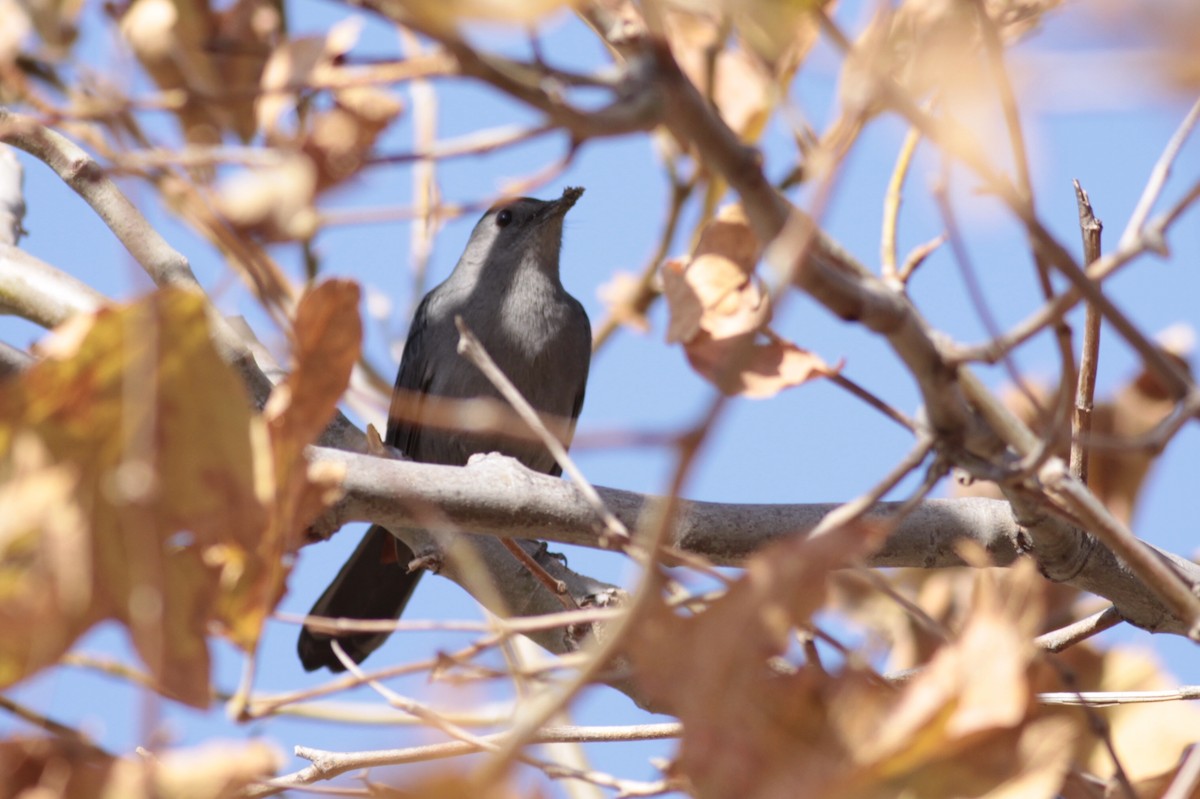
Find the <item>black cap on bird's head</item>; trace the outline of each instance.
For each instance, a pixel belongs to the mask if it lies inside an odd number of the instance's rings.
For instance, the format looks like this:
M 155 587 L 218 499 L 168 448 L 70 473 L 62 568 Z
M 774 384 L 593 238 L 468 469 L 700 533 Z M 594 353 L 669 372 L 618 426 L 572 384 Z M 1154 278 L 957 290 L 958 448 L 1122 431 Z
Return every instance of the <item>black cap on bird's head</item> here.
M 486 212 L 473 229 L 468 245 L 459 264 L 459 268 L 487 262 L 500 262 L 515 265 L 522 262 L 535 264 L 540 268 L 557 275 L 564 217 L 584 192 L 583 187 L 567 187 L 558 199 L 549 201 L 528 197 L 518 197 L 495 204 Z

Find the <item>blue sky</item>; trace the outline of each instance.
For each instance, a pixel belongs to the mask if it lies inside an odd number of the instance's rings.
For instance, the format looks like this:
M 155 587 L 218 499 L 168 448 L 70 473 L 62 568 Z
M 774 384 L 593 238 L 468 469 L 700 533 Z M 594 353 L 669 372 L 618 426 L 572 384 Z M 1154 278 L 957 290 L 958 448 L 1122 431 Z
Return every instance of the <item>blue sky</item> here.
M 1016 54 L 1014 72 L 1029 90 L 1024 116 L 1040 213 L 1050 230 L 1075 252 L 1079 236 L 1071 178 L 1080 179 L 1105 223 L 1107 250 L 1119 235 L 1154 163 L 1192 98 L 1167 91 L 1098 94 L 1046 65 L 1144 43 L 1083 22 L 1078 5 L 1057 12 Z M 831 385 L 816 383 L 765 401 L 735 400 L 712 436 L 684 492 L 692 498 L 734 502 L 823 502 L 853 498 L 886 474 L 912 443 L 905 431 Z M 614 432 L 681 430 L 694 422 L 713 390 L 690 370 L 680 350 L 664 344 L 665 314 L 661 305 L 651 315 L 651 333 L 622 332 L 597 356 L 579 429 L 578 463 L 596 484 L 650 493 L 664 492 L 673 464 L 670 451 L 604 446 Z M 617 270 L 638 272 L 655 245 L 668 191 L 648 136 L 589 142 L 563 176 L 540 194 L 554 197 L 564 185 L 585 185 L 587 192 L 566 220 L 563 279 L 598 323 L 605 315 L 595 291 Z M 28 250 L 117 298 L 129 298 L 149 288 L 148 281 L 100 221 L 43 166 L 26 158 Z M 328 229 L 316 241 L 325 274 L 350 277 L 393 301 L 389 319 L 366 322 L 368 357 L 390 377 L 411 306 L 407 224 L 390 222 Z M 1039 306 L 1024 235 L 996 204 L 975 194 L 975 182 L 959 166 L 950 167 L 951 190 L 977 276 L 1001 326 L 1011 325 Z M 1192 211 L 1170 235 L 1171 259 L 1146 258 L 1125 269 L 1105 290 L 1130 317 L 1151 332 L 1181 321 L 1200 327 L 1200 212 Z M 908 414 L 918 409 L 911 381 L 884 344 L 853 325 L 840 322 L 806 297 L 792 294 L 775 320 L 778 331 L 831 361 L 846 360 L 846 373 Z M 850 157 L 825 218 L 825 229 L 865 263 L 876 269 L 883 194 L 905 126 L 887 117 L 872 124 Z M 67 668 L 44 674 L 15 690 L 13 696 L 92 732 L 108 747 L 125 752 L 144 739 L 136 710 L 146 699 L 124 684 Z M 295 744 L 331 749 L 392 748 L 428 738 L 399 728 L 365 729 L 280 719 L 240 728 L 226 721 L 219 706 L 206 715 L 167 704 L 159 706 L 169 737 L 183 744 L 214 737 L 266 736 L 288 751 Z M 1191 424 L 1164 454 L 1146 490 L 1135 529 L 1142 538 L 1185 555 L 1193 553 L 1195 475 L 1200 472 L 1200 432 Z M 130 196 L 193 265 L 224 311 L 246 315 L 270 345 L 283 340 L 234 282 L 212 249 L 158 207 L 152 192 L 130 182 Z M 564 141 L 554 135 L 504 153 L 440 164 L 437 173 L 447 199 L 470 202 L 498 191 L 504 182 L 557 159 Z M 986 337 L 947 249 L 928 260 L 911 284 L 913 300 L 935 326 L 964 342 Z M 439 82 L 439 136 L 455 136 L 490 126 L 535 121 L 538 116 L 475 86 Z M 356 542 L 358 528 L 346 528 L 332 542 L 304 550 L 280 610 L 304 613 Z M 943 229 L 928 189 L 943 165 L 932 149 L 920 148 L 901 218 L 901 252 Z M 410 202 L 411 173 L 400 166 L 379 168 L 327 199 L 328 208 L 405 207 Z M 294 655 L 295 627 L 271 623 L 263 640 L 258 690 L 279 691 L 317 684 L 321 677 L 303 674 Z M 839 58 L 820 45 L 801 72 L 792 96 L 819 130 L 832 118 Z M 548 26 L 544 42 L 548 61 L 582 71 L 604 63 L 603 51 L 581 23 L 565 18 Z M 478 612 L 463 592 L 444 580 L 426 578 L 408 611 L 412 618 L 477 618 Z M 1200 659 L 1187 641 L 1120 629 L 1104 638 L 1153 648 L 1183 682 L 1195 682 Z M 596 766 L 634 779 L 654 776 L 646 756 L 671 752 L 671 744 L 589 746 Z M 590 689 L 574 709 L 579 723 L 629 723 L 647 719 L 625 697 L 604 689 Z M 466 642 L 464 637 L 395 635 L 370 663 L 398 662 Z M 1137 368 L 1129 349 L 1106 328 L 1098 392 L 1104 395 Z M 429 286 L 451 270 L 475 219 L 450 223 L 435 244 Z M 570 550 L 572 567 L 626 585 L 637 577 L 628 564 L 614 555 Z M 299 2 L 289 6 L 292 31 L 320 31 L 345 15 L 340 5 Z M 1052 376 L 1058 362 L 1044 337 L 1017 352 L 1016 361 L 1029 376 Z M 770 128 L 763 144 L 770 175 L 783 175 L 794 157 L 785 130 Z M 87 636 L 78 649 L 131 658 L 123 633 L 108 625 Z M 1169 202 L 1200 173 L 1200 140 L 1185 148 L 1165 196 Z M 81 50 L 96 64 L 129 70 L 129 62 L 93 27 Z M 397 51 L 393 32 L 369 18 L 357 54 L 391 55 Z M 231 689 L 239 675 L 240 657 L 216 641 L 218 685 Z M 39 334 L 30 325 L 0 319 L 3 339 L 23 346 Z M 415 679 L 396 684 L 401 693 L 445 699 L 452 693 Z M 383 152 L 409 149 L 409 123 L 403 119 L 382 142 Z M 521 39 L 490 29 L 480 38 L 489 45 L 521 53 Z M 281 246 L 273 252 L 294 277 L 301 275 L 297 249 Z M 852 29 L 865 19 L 860 4 L 848 4 L 838 18 Z M 1005 380 L 999 368 L 982 371 L 993 386 Z M 685 223 L 674 253 L 683 253 L 689 226 Z M 168 136 L 171 120 L 159 119 L 152 128 Z

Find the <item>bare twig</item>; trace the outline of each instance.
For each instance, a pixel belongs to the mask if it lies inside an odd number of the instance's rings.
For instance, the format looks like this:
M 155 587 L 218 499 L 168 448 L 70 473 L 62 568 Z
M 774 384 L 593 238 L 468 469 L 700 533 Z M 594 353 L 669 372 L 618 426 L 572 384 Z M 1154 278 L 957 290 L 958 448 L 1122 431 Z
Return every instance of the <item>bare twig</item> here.
M 1118 249 L 1129 249 L 1133 247 L 1136 240 L 1143 236 L 1143 231 L 1147 220 L 1164 187 L 1180 151 L 1200 119 L 1200 98 L 1193 105 L 1169 141 L 1152 170 L 1149 179 L 1118 243 Z
M 1101 317 L 1096 308 L 1089 302 L 1086 307 L 1086 316 L 1077 384 L 1070 456 L 1070 469 L 1072 474 L 1084 484 L 1088 485 L 1088 442 L 1092 426 L 1095 387 L 1098 368 Z M 1078 206 L 1085 264 L 1089 266 L 1100 257 L 1102 224 L 1095 216 L 1087 193 L 1076 179 L 1074 185 Z
M 331 752 L 305 747 L 297 747 L 297 755 L 310 761 L 314 764 L 299 771 L 271 780 L 260 788 L 247 791 L 247 797 L 266 797 L 287 789 L 329 779 L 347 772 L 367 768 L 423 762 L 460 756 L 480 751 L 479 747 L 460 741 L 391 750 L 350 752 Z M 608 727 L 544 727 L 533 736 L 531 744 L 570 742 L 591 743 L 671 739 L 681 736 L 682 730 L 678 723 Z M 502 741 L 509 733 L 498 733 L 479 737 L 481 741 L 494 745 Z
M 115 757 L 90 739 L 86 734 L 70 726 L 57 721 L 0 693 L 0 710 L 5 711 L 22 720 L 61 739 L 70 746 L 77 747 L 88 756 L 108 759 Z
M 1115 607 L 1110 605 L 1105 609 L 1059 629 L 1038 636 L 1033 643 L 1039 647 L 1049 652 L 1057 653 L 1119 624 L 1122 620 Z
M 899 212 L 902 200 L 902 189 L 910 168 L 913 155 L 920 140 L 920 132 L 915 128 L 910 128 L 901 147 L 885 196 L 883 223 L 881 238 L 881 263 L 882 275 L 885 280 L 893 280 L 903 283 L 904 281 L 897 269 L 897 233 Z

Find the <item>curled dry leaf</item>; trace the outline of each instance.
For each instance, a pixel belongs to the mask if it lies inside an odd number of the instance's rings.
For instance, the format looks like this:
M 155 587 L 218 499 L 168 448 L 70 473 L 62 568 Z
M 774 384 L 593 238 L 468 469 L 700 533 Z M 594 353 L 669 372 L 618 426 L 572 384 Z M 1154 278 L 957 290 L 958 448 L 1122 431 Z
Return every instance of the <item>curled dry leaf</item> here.
M 293 400 L 273 418 L 275 430 L 253 409 L 241 381 L 212 345 L 204 297 L 173 287 L 126 306 L 108 308 L 78 320 L 43 351 L 45 357 L 0 387 L 0 473 L 9 478 L 6 489 L 24 488 L 23 514 L 6 514 L 0 540 L 0 574 L 6 598 L 5 614 L 24 607 L 31 615 L 26 623 L 6 624 L 0 647 L 0 686 L 7 686 L 54 662 L 90 626 L 109 617 L 126 625 L 139 654 L 162 692 L 198 707 L 210 700 L 207 633 L 226 629 L 243 647 L 255 643 L 258 623 L 279 598 L 284 572 L 275 559 L 318 508 L 319 487 L 306 485 L 307 463 L 298 454 L 334 401 L 334 379 L 348 372 L 345 352 L 335 357 L 319 348 L 307 354 L 306 374 L 324 367 L 311 361 L 328 357 L 330 374 L 291 386 Z M 352 288 L 339 286 L 321 293 L 323 303 L 345 310 Z M 350 348 L 349 331 L 330 335 L 332 348 Z
M 809 664 L 791 672 L 767 669 L 768 659 L 785 653 L 793 627 L 803 628 L 823 602 L 828 571 L 868 551 L 881 530 L 860 525 L 811 542 L 794 541 L 771 548 L 751 560 L 743 578 L 696 616 L 682 619 L 660 605 L 635 634 L 632 655 L 640 686 L 679 717 L 685 727 L 676 766 L 699 797 L 753 796 L 760 797 L 824 796 L 838 799 L 909 796 L 1053 797 L 1065 779 L 1080 718 L 1040 715 L 1034 701 L 1034 680 L 1041 670 L 1030 640 L 1040 621 L 1036 571 L 1027 563 L 1017 579 L 1004 584 L 981 581 L 971 610 L 958 637 L 937 651 L 921 675 L 899 688 L 852 664 L 835 674 Z
M 195 799 L 232 799 L 248 786 L 274 775 L 282 764 L 282 756 L 276 749 L 262 742 L 234 743 L 209 743 L 189 749 L 166 750 L 146 757 L 118 758 L 56 738 L 11 738 L 0 743 L 0 773 L 5 775 L 5 796 L 36 797 L 43 799 L 156 799 L 164 797 Z
M 770 397 L 786 387 L 798 385 L 813 378 L 829 374 L 832 370 L 817 356 L 771 333 L 766 327 L 771 317 L 769 296 L 754 271 L 761 248 L 739 204 L 724 207 L 704 228 L 690 260 L 671 259 L 662 268 L 663 289 L 670 313 L 666 341 L 682 343 L 692 367 L 726 393 L 756 398 Z

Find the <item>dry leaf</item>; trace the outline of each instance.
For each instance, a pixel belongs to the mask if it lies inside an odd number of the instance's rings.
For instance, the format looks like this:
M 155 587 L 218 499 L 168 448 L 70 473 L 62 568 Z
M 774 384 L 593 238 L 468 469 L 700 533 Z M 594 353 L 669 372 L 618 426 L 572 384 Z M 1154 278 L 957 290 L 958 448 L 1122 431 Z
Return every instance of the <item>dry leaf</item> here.
M 452 30 L 462 23 L 484 21 L 509 25 L 527 25 L 560 9 L 571 7 L 569 0 L 405 0 L 404 12 L 420 20 L 422 24 L 445 30 Z
M 261 84 L 262 92 L 257 101 L 256 113 L 258 126 L 270 139 L 281 135 L 282 116 L 296 107 L 300 90 L 318 85 L 323 76 L 333 69 L 334 61 L 352 48 L 361 34 L 362 20 L 357 18 L 349 18 L 335 24 L 324 37 L 299 37 L 282 42 L 271 54 L 262 73 Z
M 791 766 L 800 748 L 824 746 L 822 703 L 828 691 L 837 689 L 837 682 L 808 667 L 793 675 L 782 675 L 768 667 L 769 659 L 783 653 L 796 626 L 806 624 L 825 599 L 825 579 L 830 571 L 876 547 L 884 530 L 877 525 L 859 524 L 813 539 L 792 538 L 773 545 L 749 559 L 743 576 L 726 593 L 694 617 L 682 618 L 663 604 L 656 605 L 640 621 L 633 634 L 630 649 L 636 683 L 652 701 L 680 718 L 685 727 L 677 764 L 700 796 L 818 796 L 797 786 L 816 784 L 816 773 L 807 775 Z
M 307 240 L 316 234 L 319 216 L 314 206 L 318 180 L 317 169 L 309 157 L 300 154 L 285 157 L 275 166 L 245 170 L 222 182 L 218 189 L 214 204 L 217 210 L 236 230 L 272 241 Z
M 229 7 L 216 14 L 214 20 L 215 31 L 209 52 L 221 77 L 224 96 L 223 104 L 227 113 L 227 122 L 237 136 L 244 142 L 251 140 L 258 129 L 256 110 L 258 91 L 267 61 L 285 26 L 281 15 L 283 6 L 273 0 L 236 0 Z
M 90 565 L 90 596 L 83 611 L 75 599 L 39 629 L 4 635 L 1 672 L 5 686 L 54 661 L 79 633 L 102 618 L 114 618 L 127 625 L 138 653 L 166 693 L 199 707 L 209 702 L 209 655 L 205 638 L 218 591 L 250 564 L 268 521 L 271 470 L 260 468 L 267 438 L 264 423 L 252 411 L 244 386 L 211 344 L 204 298 L 182 289 L 166 289 L 128 306 L 99 310 L 88 325 L 75 325 L 74 352 L 63 337 L 51 354 L 0 387 L 0 470 L 13 475 L 25 456 L 17 443 L 30 437 L 39 441 L 54 468 L 67 470 L 77 478 L 71 502 L 90 523 L 90 536 L 72 564 L 63 564 L 45 547 L 34 561 L 6 549 L 0 569 L 17 589 L 48 572 L 46 586 L 61 582 L 63 569 Z
M 703 95 L 710 97 L 725 123 L 745 141 L 756 141 L 761 135 L 769 118 L 784 96 L 796 70 L 816 40 L 817 26 L 806 4 L 724 0 L 705 13 L 675 8 L 663 15 L 666 36 L 673 55 L 686 75 Z M 628 6 L 611 11 L 630 19 L 641 20 L 636 10 Z M 730 37 L 723 19 L 731 19 L 738 36 Z
M 403 105 L 389 93 L 370 87 L 351 87 L 334 92 L 334 108 L 313 116 L 309 129 L 299 145 L 317 167 L 319 192 L 353 177 L 364 166 L 378 137 L 402 111 Z
M 194 748 L 162 751 L 136 758 L 116 758 L 57 738 L 11 738 L 0 743 L 0 774 L 4 775 L 3 796 L 27 799 L 184 799 L 234 799 L 248 786 L 274 775 L 283 762 L 280 753 L 268 744 L 256 741 L 247 743 L 208 743 Z
M 12 0 L 0 0 L 0 19 L 4 19 L 4 25 L 0 26 L 0 66 L 11 67 L 20 53 L 22 44 L 32 28 L 32 22 L 22 4 Z
M 894 82 L 914 101 L 937 95 L 940 115 L 968 126 L 985 144 L 1005 144 L 1002 129 L 994 120 L 995 90 L 986 61 L 977 3 L 954 0 L 905 0 L 895 11 L 888 4 L 863 33 L 845 61 L 839 83 L 839 97 L 850 118 L 874 116 L 888 104 L 881 90 L 880 78 Z M 1061 4 L 1062 0 L 984 0 L 983 5 L 1002 43 L 1009 44 L 1026 35 L 1038 25 L 1042 16 Z M 960 126 L 945 129 L 944 135 L 958 135 Z
M 187 141 L 192 144 L 215 144 L 220 142 L 222 130 L 229 127 L 223 101 L 222 79 L 209 53 L 208 45 L 214 30 L 214 20 L 205 0 L 133 0 L 120 19 L 120 32 L 145 70 L 161 90 L 182 92 L 183 101 L 176 111 Z
M 256 556 L 221 593 L 218 614 L 228 636 L 247 651 L 256 645 L 265 616 L 280 600 L 289 571 L 283 556 L 297 550 L 306 526 L 337 498 L 341 474 L 326 470 L 313 474 L 304 450 L 318 438 L 328 425 L 345 390 L 360 353 L 362 333 L 358 313 L 359 291 L 356 283 L 330 279 L 307 291 L 298 304 L 293 327 L 293 366 L 287 378 L 275 388 L 264 409 L 276 476 L 274 508 L 270 523 L 259 539 Z
M 834 372 L 817 356 L 771 333 L 766 327 L 771 317 L 769 298 L 754 272 L 761 248 L 739 205 L 726 206 L 704 228 L 690 260 L 672 259 L 662 266 L 663 292 L 669 308 L 667 342 L 681 342 L 692 367 L 726 393 L 755 398 L 771 397 L 783 389 Z
M 681 618 L 660 605 L 634 635 L 632 656 L 639 686 L 683 721 L 684 731 L 676 766 L 698 797 L 756 796 L 765 797 L 821 796 L 825 799 L 872 799 L 876 797 L 1054 797 L 1067 772 L 1081 717 L 1038 716 L 1034 684 L 1041 671 L 1031 639 L 1041 620 L 1037 572 L 1029 562 L 1003 581 L 981 580 L 961 633 L 938 651 L 923 672 L 900 689 L 850 665 L 835 675 L 809 665 L 792 674 L 769 671 L 766 659 L 784 653 L 791 631 L 823 604 L 825 579 L 830 569 L 866 552 L 881 530 L 864 526 L 826 536 L 827 541 L 781 543 L 750 560 L 745 576 L 694 618 Z

